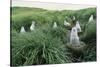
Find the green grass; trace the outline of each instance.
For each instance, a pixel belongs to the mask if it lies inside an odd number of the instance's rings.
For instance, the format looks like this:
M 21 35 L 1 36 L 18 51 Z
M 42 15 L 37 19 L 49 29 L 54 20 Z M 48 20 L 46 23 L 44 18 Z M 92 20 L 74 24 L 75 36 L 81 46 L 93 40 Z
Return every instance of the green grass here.
M 35 64 L 33 65 L 38 64 L 54 64 L 63 63 L 67 63 L 71 62 L 70 57 L 70 52 L 69 54 L 68 49 L 65 48 L 65 46 L 61 40 L 60 37 L 54 37 L 53 35 L 49 35 L 51 34 L 46 30 L 42 29 L 38 29 L 34 31 L 29 33 L 23 34 L 24 33 L 20 34 L 17 34 L 17 36 L 13 35 L 12 40 L 12 53 L 13 51 L 12 56 L 12 65 L 31 65 Z M 44 31 L 47 33 L 42 32 Z
M 85 28 L 82 40 L 87 43 L 93 41 L 91 40 L 96 40 L 96 22 L 94 20 L 93 22 L 87 23 L 85 26 Z
M 79 62 L 96 61 L 96 8 L 90 8 L 81 10 L 73 11 L 69 10 L 57 11 L 52 11 L 38 8 L 34 8 L 18 7 L 11 7 L 12 11 L 11 20 L 11 50 L 12 52 L 11 57 L 12 61 L 11 65 L 14 66 L 32 65 L 49 64 L 59 64 L 66 63 Z M 79 20 L 83 31 L 80 35 L 80 40 L 84 42 L 86 45 L 85 50 L 81 53 L 77 54 L 72 51 L 68 48 L 66 47 L 66 43 L 70 42 L 69 41 L 69 33 L 68 28 L 63 25 L 63 23 L 65 19 L 70 23 L 72 22 L 72 16 L 75 16 L 77 20 Z M 33 20 L 36 22 L 36 26 L 34 31 L 31 32 L 29 29 L 30 25 Z M 91 14 L 95 15 L 94 16 L 94 21 L 90 23 L 88 23 L 88 19 Z M 26 31 L 25 33 L 19 33 L 20 31 L 21 26 L 24 26 Z M 56 29 L 53 29 L 53 22 L 56 21 L 58 26 Z M 64 18 L 67 16 L 69 18 Z

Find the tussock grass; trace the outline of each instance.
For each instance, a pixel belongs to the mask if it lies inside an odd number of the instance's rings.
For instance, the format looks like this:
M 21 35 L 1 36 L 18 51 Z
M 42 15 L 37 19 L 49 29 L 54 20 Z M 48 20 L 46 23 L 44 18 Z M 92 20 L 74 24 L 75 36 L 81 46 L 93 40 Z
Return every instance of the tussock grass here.
M 78 62 L 92 61 L 96 61 L 96 20 L 96 8 L 90 8 L 81 10 L 73 11 L 69 10 L 57 11 L 50 11 L 42 9 L 36 8 L 29 8 L 23 7 L 25 8 L 17 7 L 12 7 L 12 14 L 11 19 L 12 17 L 11 24 L 11 49 L 12 53 L 11 55 L 12 61 L 11 65 L 14 66 L 32 65 L 49 64 L 59 64 L 63 63 Z M 82 53 L 77 54 L 72 52 L 69 48 L 66 47 L 66 43 L 68 43 L 69 39 L 69 31 L 67 27 L 64 27 L 63 23 L 65 19 L 70 23 L 72 22 L 72 18 L 73 14 L 76 18 L 76 19 L 80 21 L 80 24 L 82 28 L 82 32 L 80 35 L 80 41 L 81 39 L 84 43 L 85 41 L 86 46 Z M 36 26 L 34 31 L 31 32 L 29 29 L 30 25 L 33 20 L 36 22 Z M 94 21 L 90 23 L 88 23 L 88 19 L 91 14 L 95 15 L 94 16 Z M 19 33 L 21 26 L 24 26 L 26 31 L 25 33 Z M 54 21 L 57 22 L 58 27 L 55 29 L 52 28 Z M 67 17 L 67 18 L 64 17 L 68 16 Z
M 59 37 L 55 37 L 49 34 L 48 31 L 46 30 L 44 31 L 47 31 L 47 33 L 45 33 L 41 30 L 43 29 L 38 29 L 34 31 L 29 33 L 20 33 L 16 36 L 13 36 L 12 41 L 12 48 L 13 46 L 12 50 L 13 54 L 12 52 L 12 65 L 28 65 L 43 64 L 54 64 L 67 63 L 71 62 L 70 58 L 70 54 L 66 48 L 65 49 L 65 45 L 64 45 Z M 65 52 L 66 51 L 68 52 Z

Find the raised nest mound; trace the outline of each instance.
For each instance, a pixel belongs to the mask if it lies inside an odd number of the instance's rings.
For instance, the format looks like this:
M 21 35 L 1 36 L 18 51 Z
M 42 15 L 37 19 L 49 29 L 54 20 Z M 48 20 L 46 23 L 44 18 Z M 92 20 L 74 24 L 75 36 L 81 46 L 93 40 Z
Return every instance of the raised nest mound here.
M 80 45 L 76 45 L 68 43 L 67 42 L 66 47 L 70 49 L 74 52 L 80 52 L 84 51 L 86 44 L 84 42 L 80 42 Z

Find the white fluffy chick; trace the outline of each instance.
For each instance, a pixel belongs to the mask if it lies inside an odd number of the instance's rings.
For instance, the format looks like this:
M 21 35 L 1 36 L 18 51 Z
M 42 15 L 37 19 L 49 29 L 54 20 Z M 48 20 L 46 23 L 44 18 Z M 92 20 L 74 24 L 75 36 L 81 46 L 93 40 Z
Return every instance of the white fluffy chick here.
M 89 18 L 89 22 L 93 21 L 94 19 L 93 20 L 93 16 L 92 14 Z
M 81 32 L 81 28 L 78 20 L 76 23 L 77 32 Z
M 24 26 L 22 26 L 20 32 L 21 33 L 22 33 L 26 32 L 24 28 Z
M 35 22 L 33 20 L 32 23 L 30 27 L 31 32 L 32 31 L 35 30 Z
M 77 19 L 75 17 L 75 16 L 73 16 L 73 20 Z
M 70 38 L 70 44 L 77 46 L 80 45 L 79 36 L 78 38 L 77 28 L 75 27 L 73 27 L 71 31 Z
M 57 28 L 57 23 L 55 22 L 54 21 L 53 28 Z
M 65 26 L 70 26 L 72 25 L 65 20 L 64 23 Z

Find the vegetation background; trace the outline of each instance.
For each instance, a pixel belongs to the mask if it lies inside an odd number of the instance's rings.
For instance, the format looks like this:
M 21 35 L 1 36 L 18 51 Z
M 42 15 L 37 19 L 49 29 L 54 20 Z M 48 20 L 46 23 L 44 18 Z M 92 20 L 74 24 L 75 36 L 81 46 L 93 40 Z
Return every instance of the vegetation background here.
M 32 65 L 49 64 L 57 64 L 66 63 L 83 62 L 92 61 L 96 61 L 96 8 L 90 8 L 78 10 L 67 10 L 57 11 L 47 10 L 39 8 L 35 8 L 19 7 L 11 7 L 11 65 L 15 66 L 24 65 Z M 85 49 L 80 53 L 76 52 L 73 51 L 66 47 L 66 43 L 70 42 L 68 40 L 67 34 L 68 36 L 68 30 L 63 24 L 64 20 L 67 20 L 70 24 L 72 21 L 72 17 L 75 16 L 77 20 L 79 20 L 82 30 L 82 32 L 79 37 L 80 37 L 80 41 L 83 41 L 86 45 Z M 33 20 L 37 23 L 36 24 L 35 31 L 33 31 L 31 32 L 29 28 Z M 89 23 L 88 20 L 91 15 L 95 16 L 94 17 L 94 21 Z M 20 33 L 21 26 L 24 26 L 26 31 L 25 33 Z M 52 28 L 54 21 L 57 22 L 58 27 L 55 29 Z

